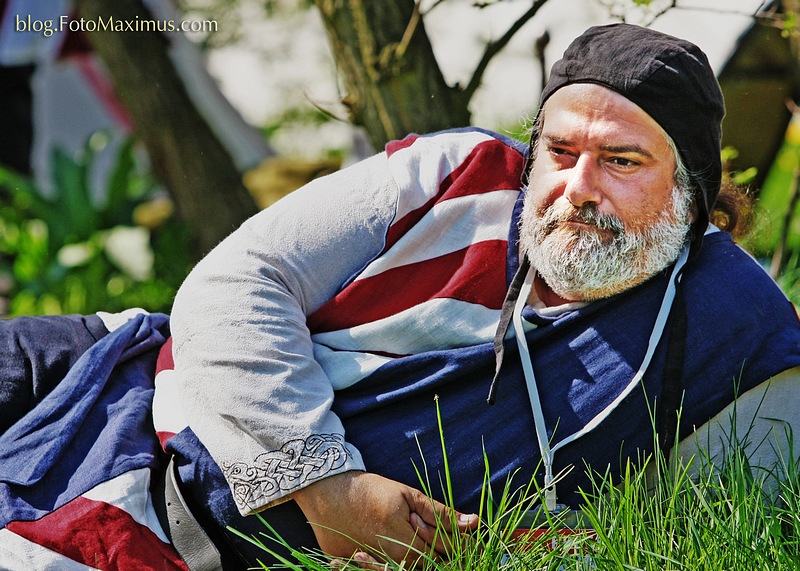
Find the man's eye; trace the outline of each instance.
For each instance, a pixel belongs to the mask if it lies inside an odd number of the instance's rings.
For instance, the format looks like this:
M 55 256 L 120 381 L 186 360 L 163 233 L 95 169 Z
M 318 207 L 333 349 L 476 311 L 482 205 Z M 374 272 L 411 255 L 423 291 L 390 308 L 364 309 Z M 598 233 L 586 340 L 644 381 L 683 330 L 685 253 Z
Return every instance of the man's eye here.
M 635 161 L 622 157 L 615 157 L 611 159 L 610 158 L 610 162 L 618 166 L 625 167 L 629 167 L 636 166 L 638 163 Z

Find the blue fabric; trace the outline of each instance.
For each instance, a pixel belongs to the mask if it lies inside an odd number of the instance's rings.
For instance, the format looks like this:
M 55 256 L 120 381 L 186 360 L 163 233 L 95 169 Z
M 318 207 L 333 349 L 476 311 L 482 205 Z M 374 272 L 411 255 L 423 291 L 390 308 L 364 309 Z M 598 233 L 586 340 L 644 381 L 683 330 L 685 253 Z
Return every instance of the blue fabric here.
M 168 318 L 163 315 L 155 314 L 137 317 L 101 339 L 85 351 L 57 386 L 32 410 L 0 437 L 0 528 L 10 521 L 36 519 L 50 512 L 102 482 L 134 468 L 158 466 L 158 443 L 151 420 L 153 381 L 157 351 L 167 336 Z M 42 335 L 42 345 L 47 346 L 47 335 Z
M 107 330 L 98 316 L 69 315 L 65 316 L 49 316 L 21 317 L 0 321 L 0 420 L 0 435 L 47 395 L 74 364 L 83 352 L 106 334 Z

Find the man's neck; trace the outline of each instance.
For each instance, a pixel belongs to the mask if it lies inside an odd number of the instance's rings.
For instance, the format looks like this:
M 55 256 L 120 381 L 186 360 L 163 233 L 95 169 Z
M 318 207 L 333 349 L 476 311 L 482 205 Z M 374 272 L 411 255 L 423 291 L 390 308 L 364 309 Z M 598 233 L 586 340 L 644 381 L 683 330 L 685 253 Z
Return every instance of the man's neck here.
M 554 292 L 538 274 L 534 279 L 534 287 L 528 300 L 528 303 L 532 305 L 536 300 L 534 296 L 546 307 L 553 307 L 563 305 L 575 301 L 563 298 Z

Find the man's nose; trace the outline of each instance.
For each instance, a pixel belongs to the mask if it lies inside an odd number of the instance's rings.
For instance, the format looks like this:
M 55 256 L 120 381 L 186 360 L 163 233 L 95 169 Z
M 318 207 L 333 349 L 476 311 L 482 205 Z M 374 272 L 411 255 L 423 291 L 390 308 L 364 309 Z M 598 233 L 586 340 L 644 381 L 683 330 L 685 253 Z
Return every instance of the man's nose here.
M 564 196 L 574 207 L 581 207 L 587 204 L 592 204 L 599 205 L 602 199 L 602 193 L 600 187 L 599 174 L 599 167 L 592 156 L 585 155 L 580 155 L 574 165 L 569 170 L 564 190 Z

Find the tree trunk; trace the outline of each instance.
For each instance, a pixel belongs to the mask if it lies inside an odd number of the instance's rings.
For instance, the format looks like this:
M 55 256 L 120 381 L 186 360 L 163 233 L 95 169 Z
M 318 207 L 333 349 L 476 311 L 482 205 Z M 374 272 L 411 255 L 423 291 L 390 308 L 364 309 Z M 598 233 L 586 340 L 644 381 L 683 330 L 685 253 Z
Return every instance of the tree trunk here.
M 190 226 L 194 238 L 195 256 L 199 257 L 210 249 L 248 217 L 257 211 L 254 201 L 242 184 L 241 177 L 229 154 L 194 106 L 167 53 L 168 36 L 155 31 L 126 32 L 109 30 L 87 33 L 87 38 L 107 67 L 118 96 L 132 117 L 136 133 L 146 148 L 155 175 L 171 192 L 180 216 Z M 76 5 L 80 17 L 93 21 L 114 19 L 119 22 L 147 21 L 152 18 L 140 0 L 77 0 Z
M 436 61 L 420 15 L 413 0 L 315 0 L 323 19 L 337 64 L 343 77 L 347 92 L 343 100 L 349 111 L 351 122 L 365 128 L 374 147 L 379 150 L 386 142 L 412 132 L 425 133 L 469 124 L 468 98 L 464 96 L 459 88 L 451 88 L 446 84 Z

